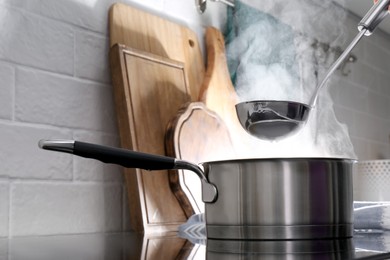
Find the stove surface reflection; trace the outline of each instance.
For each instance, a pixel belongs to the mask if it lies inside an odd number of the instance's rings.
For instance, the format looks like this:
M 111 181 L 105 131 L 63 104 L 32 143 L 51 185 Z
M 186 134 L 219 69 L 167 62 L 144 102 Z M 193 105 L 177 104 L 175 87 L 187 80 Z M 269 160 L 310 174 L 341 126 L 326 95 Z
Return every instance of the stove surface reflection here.
M 164 259 L 194 259 L 199 260 L 210 259 L 214 260 L 223 259 L 229 260 L 234 259 L 272 259 L 279 260 L 286 259 L 290 260 L 297 259 L 338 259 L 342 260 L 355 259 L 367 260 L 372 259 L 390 259 L 390 232 L 358 232 L 352 239 L 334 240 L 285 241 L 244 241 L 222 240 L 205 240 L 205 245 L 193 243 L 172 233 L 163 235 L 145 235 L 134 233 L 97 234 L 32 237 L 21 237 L 6 239 L 0 239 L 0 259 L 8 260 L 15 259 L 21 260 L 78 259 L 85 259 L 136 260 L 141 259 L 145 260 Z

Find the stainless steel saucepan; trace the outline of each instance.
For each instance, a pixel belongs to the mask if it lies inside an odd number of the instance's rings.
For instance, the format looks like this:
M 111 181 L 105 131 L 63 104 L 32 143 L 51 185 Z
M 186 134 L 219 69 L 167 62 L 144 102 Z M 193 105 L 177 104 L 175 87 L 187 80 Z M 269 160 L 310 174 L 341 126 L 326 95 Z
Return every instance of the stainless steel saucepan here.
M 346 49 L 328 70 L 325 76 L 315 90 L 309 104 L 288 101 L 274 100 L 257 100 L 238 103 L 236 106 L 237 115 L 241 125 L 251 135 L 261 139 L 270 140 L 276 140 L 290 135 L 297 132 L 301 127 L 303 127 L 308 119 L 309 113 L 315 106 L 320 91 L 333 73 L 348 56 L 353 49 L 364 35 L 369 36 L 387 15 L 390 0 L 380 0 L 373 6 L 358 24 L 358 28 L 359 32 Z
M 353 233 L 353 214 L 352 175 L 354 160 L 329 158 L 293 158 L 247 159 L 206 162 L 201 164 L 204 169 L 190 162 L 168 157 L 148 154 L 122 149 L 75 141 L 42 140 L 39 144 L 42 149 L 64 152 L 88 158 L 96 159 L 106 163 L 118 164 L 128 168 L 139 168 L 149 170 L 176 169 L 187 169 L 196 173 L 202 181 L 202 194 L 205 207 L 207 238 L 246 240 L 257 239 L 261 240 L 316 239 L 351 237 Z

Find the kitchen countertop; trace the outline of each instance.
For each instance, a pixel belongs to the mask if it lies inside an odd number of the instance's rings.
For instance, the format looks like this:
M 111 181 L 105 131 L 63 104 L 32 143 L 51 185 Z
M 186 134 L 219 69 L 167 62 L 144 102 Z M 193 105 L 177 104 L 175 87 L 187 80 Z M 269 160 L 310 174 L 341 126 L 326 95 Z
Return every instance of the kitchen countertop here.
M 244 242 L 227 240 L 223 241 L 213 240 L 206 241 L 207 246 L 193 243 L 183 238 L 178 237 L 176 233 L 164 235 L 146 236 L 135 233 L 89 234 L 55 236 L 23 237 L 4 239 L 0 239 L 0 259 L 36 260 L 57 259 L 108 259 L 112 260 L 133 259 L 214 259 L 309 259 L 390 259 L 390 243 L 390 232 L 355 233 L 354 239 L 339 240 L 288 241 L 283 242 L 271 241 L 252 241 Z

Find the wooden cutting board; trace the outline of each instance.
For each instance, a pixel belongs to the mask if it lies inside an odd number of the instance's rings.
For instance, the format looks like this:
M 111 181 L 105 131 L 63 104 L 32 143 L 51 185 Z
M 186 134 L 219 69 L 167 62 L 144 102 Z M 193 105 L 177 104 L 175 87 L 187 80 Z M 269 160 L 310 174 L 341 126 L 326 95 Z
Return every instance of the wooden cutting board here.
M 209 27 L 206 31 L 207 68 L 205 79 L 203 83 L 200 95 L 199 102 L 193 102 L 188 104 L 181 109 L 178 114 L 170 123 L 167 128 L 166 141 L 167 152 L 171 156 L 184 159 L 192 162 L 199 163 L 208 161 L 232 159 L 236 157 L 236 152 L 231 137 L 230 130 L 224 122 L 237 123 L 234 107 L 237 97 L 228 72 L 225 54 L 224 40 L 223 36 L 219 30 L 215 28 Z M 176 173 L 171 172 L 170 177 L 171 186 L 175 187 L 175 195 L 179 198 L 183 198 L 183 192 L 189 200 L 193 208 L 196 213 L 204 212 L 204 205 L 201 199 L 201 183 L 196 175 L 189 171 L 181 170 Z M 234 127 L 241 127 L 239 124 Z
M 119 130 L 122 147 L 139 151 L 165 155 L 164 137 L 166 126 L 169 120 L 174 117 L 181 106 L 187 102 L 197 100 L 204 75 L 204 63 L 195 33 L 183 26 L 127 5 L 117 3 L 112 6 L 109 13 L 110 43 L 111 47 L 110 54 L 111 71 L 113 83 Z M 171 189 L 168 177 L 168 171 L 156 171 L 150 172 L 142 170 L 125 169 L 125 176 L 130 208 L 130 220 L 132 229 L 149 233 L 163 233 L 177 230 L 178 225 L 183 224 L 194 211 L 176 198 Z
M 253 140 L 244 130 L 241 125 L 236 114 L 235 105 L 239 102 L 239 98 L 236 93 L 230 78 L 225 51 L 224 38 L 221 32 L 217 29 L 209 26 L 206 30 L 207 67 L 206 75 L 199 94 L 199 100 L 202 100 L 206 104 L 207 108 L 218 114 L 228 129 L 232 142 L 233 148 L 236 154 L 242 149 L 243 143 Z
M 189 94 L 192 101 L 196 101 L 198 97 L 200 88 L 203 81 L 205 70 L 204 62 L 203 58 L 196 34 L 193 31 L 186 27 L 133 7 L 121 3 L 117 3 L 111 6 L 109 13 L 110 47 L 119 43 L 131 48 L 143 51 L 184 63 L 184 69 L 189 86 Z
M 234 152 L 229 132 L 221 118 L 214 112 L 208 109 L 203 102 L 191 102 L 183 107 L 167 127 L 166 138 L 166 146 L 168 155 L 179 158 L 198 164 L 203 162 L 219 160 L 229 158 L 234 158 Z M 204 205 L 201 194 L 201 182 L 198 176 L 191 171 L 183 170 L 179 170 L 174 172 L 170 172 L 169 179 L 175 195 L 179 200 L 183 197 L 187 198 L 195 213 L 199 213 L 204 212 Z

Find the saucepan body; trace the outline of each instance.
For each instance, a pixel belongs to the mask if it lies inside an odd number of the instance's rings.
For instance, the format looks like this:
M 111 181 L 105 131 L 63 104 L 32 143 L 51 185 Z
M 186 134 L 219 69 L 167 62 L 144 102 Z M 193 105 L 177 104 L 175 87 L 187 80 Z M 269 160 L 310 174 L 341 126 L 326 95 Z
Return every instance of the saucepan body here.
M 273 158 L 271 159 L 256 159 L 209 162 L 203 164 L 207 179 L 217 187 L 218 197 L 216 201 L 205 205 L 207 234 L 208 238 L 241 239 L 263 239 L 267 240 L 290 239 L 336 238 L 351 237 L 353 233 L 353 196 L 352 177 L 354 166 L 354 160 L 327 158 Z
M 203 170 L 196 164 L 174 158 L 137 152 L 123 149 L 73 141 L 41 141 L 40 146 L 45 149 L 70 153 L 80 156 L 99 160 L 108 163 L 114 163 L 129 168 L 140 168 L 150 170 L 173 169 L 185 169 L 193 171 L 198 175 L 202 182 L 202 194 L 205 207 L 207 237 L 214 239 L 252 240 L 282 240 L 343 238 L 352 237 L 353 231 L 353 198 L 352 175 L 355 161 L 348 159 L 324 158 L 280 158 L 231 160 L 207 162 L 203 163 Z

